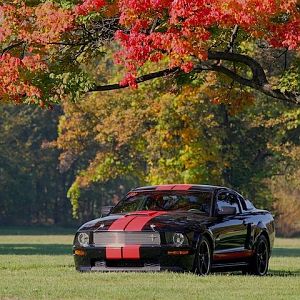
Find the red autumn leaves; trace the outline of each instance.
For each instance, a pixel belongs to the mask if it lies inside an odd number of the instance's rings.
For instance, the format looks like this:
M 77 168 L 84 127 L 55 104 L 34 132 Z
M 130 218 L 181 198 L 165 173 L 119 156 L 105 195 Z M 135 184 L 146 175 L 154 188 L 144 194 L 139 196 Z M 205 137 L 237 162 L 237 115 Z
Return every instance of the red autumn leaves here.
M 270 46 L 298 51 L 300 47 L 300 14 L 299 1 L 295 0 L 286 1 L 268 0 L 179 0 L 172 1 L 168 0 L 146 0 L 142 1 L 134 0 L 122 0 L 120 4 L 121 24 L 130 30 L 130 33 L 118 32 L 115 38 L 121 43 L 122 47 L 117 60 L 122 63 L 132 75 L 136 75 L 139 68 L 149 61 L 157 62 L 163 59 L 167 60 L 170 67 L 179 66 L 184 72 L 190 72 L 197 60 L 206 60 L 207 52 L 213 45 L 218 43 L 218 36 L 237 25 L 248 35 L 247 39 L 259 39 L 267 41 Z M 132 77 L 128 83 L 133 82 Z
M 22 0 L 16 0 L 0 5 L 0 43 L 2 52 L 0 55 L 0 100 L 5 101 L 40 103 L 43 107 L 42 94 L 42 90 L 33 82 L 36 76 L 42 72 L 47 72 L 50 58 L 51 45 L 60 41 L 63 34 L 74 27 L 74 13 L 66 9 L 59 7 L 51 2 L 47 2 L 33 7 L 27 6 Z
M 3 50 L 0 61 L 1 74 L 0 93 L 0 98 L 20 99 L 20 93 L 29 97 L 33 100 L 42 97 L 42 92 L 31 81 L 34 72 L 47 72 L 48 59 L 56 48 L 53 44 L 63 41 L 64 34 L 77 28 L 79 19 L 92 13 L 98 13 L 104 18 L 108 15 L 114 14 L 118 17 L 122 30 L 116 32 L 115 37 L 117 42 L 121 44 L 121 49 L 116 55 L 116 62 L 122 64 L 128 73 L 120 84 L 136 86 L 135 79 L 141 69 L 147 62 L 167 64 L 171 67 L 179 67 L 185 72 L 190 72 L 197 60 L 205 60 L 209 49 L 218 42 L 224 32 L 229 31 L 237 24 L 245 34 L 245 39 L 258 39 L 266 41 L 270 46 L 298 51 L 300 47 L 300 6 L 298 0 L 148 0 L 121 0 L 117 1 L 93 0 L 85 0 L 72 8 L 63 8 L 49 1 L 30 7 L 20 0 L 14 0 L 0 5 L 0 44 Z M 29 69 L 26 62 L 31 61 Z M 19 45 L 10 49 L 13 44 Z

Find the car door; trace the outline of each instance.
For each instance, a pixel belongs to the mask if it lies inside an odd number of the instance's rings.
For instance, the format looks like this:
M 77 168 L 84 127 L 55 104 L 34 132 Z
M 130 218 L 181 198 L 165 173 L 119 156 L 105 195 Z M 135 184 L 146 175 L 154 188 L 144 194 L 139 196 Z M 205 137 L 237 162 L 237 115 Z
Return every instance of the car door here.
M 245 250 L 245 246 L 247 235 L 247 226 L 244 221 L 244 217 L 242 215 L 242 210 L 240 202 L 236 194 L 230 191 L 226 190 L 221 190 L 217 195 L 215 201 L 215 207 L 214 211 L 217 221 L 213 229 L 213 233 L 215 238 L 215 249 L 214 254 L 223 254 L 235 252 L 241 252 Z M 235 208 L 236 211 L 237 212 L 229 215 L 223 215 L 219 214 L 222 210 L 228 208 L 228 207 Z

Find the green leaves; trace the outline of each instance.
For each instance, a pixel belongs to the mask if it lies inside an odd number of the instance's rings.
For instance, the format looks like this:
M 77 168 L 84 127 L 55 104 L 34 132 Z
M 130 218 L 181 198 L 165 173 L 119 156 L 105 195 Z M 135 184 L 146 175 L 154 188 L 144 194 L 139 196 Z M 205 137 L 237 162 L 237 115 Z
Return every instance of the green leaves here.
M 278 81 L 278 87 L 282 92 L 291 91 L 300 91 L 300 62 L 299 65 L 289 69 L 290 70 L 285 71 L 284 73 Z
M 93 85 L 93 80 L 89 78 L 89 76 L 83 71 L 77 70 L 72 71 L 74 72 L 56 73 L 49 73 L 49 80 L 47 81 L 48 85 L 53 87 L 52 93 L 49 96 L 48 101 L 59 102 L 67 96 L 69 100 L 75 102 L 80 100 L 84 94 L 86 94 Z

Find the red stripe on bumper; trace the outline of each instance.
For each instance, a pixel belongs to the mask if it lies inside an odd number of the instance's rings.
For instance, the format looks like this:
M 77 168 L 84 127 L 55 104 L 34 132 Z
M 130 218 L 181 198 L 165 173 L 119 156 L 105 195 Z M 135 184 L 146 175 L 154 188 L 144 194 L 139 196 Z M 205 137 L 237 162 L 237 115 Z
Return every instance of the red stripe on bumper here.
M 128 245 L 123 247 L 123 259 L 140 259 L 140 246 L 138 245 Z
M 106 247 L 106 259 L 122 259 L 122 248 L 120 247 Z

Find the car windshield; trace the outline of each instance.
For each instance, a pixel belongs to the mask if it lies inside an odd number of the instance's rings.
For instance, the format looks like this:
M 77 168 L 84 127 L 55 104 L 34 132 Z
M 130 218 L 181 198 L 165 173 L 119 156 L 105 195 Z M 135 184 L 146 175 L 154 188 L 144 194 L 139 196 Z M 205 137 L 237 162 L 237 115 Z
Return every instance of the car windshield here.
M 202 191 L 190 193 L 178 192 L 135 192 L 129 193 L 126 198 L 120 201 L 111 211 L 111 213 L 126 213 L 143 210 L 166 211 L 187 211 L 209 215 L 211 206 L 212 196 L 212 192 Z

